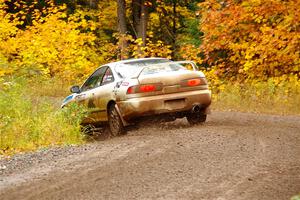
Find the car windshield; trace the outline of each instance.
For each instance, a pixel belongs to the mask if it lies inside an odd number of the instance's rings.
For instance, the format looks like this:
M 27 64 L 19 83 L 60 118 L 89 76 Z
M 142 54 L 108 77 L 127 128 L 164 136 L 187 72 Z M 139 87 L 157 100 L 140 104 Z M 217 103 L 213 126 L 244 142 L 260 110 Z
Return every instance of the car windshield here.
M 183 70 L 187 70 L 185 67 L 177 63 L 170 63 L 170 60 L 166 59 L 154 59 L 156 60 L 136 61 L 130 62 L 124 63 L 124 64 L 117 67 L 117 72 L 123 77 L 129 77 L 138 73 L 142 70 L 141 74 L 145 75 L 158 73 L 162 72 L 166 72 Z M 144 69 L 142 69 L 146 66 L 150 66 Z

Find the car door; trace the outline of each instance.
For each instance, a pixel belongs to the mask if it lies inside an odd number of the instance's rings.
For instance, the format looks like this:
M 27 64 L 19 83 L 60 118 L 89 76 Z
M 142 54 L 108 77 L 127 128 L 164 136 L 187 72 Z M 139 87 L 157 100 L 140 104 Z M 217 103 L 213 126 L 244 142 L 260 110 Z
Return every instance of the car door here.
M 105 74 L 107 67 L 104 66 L 99 68 L 87 79 L 83 85 L 82 85 L 80 94 L 78 94 L 75 98 L 77 102 L 88 107 L 89 111 L 89 115 L 84 119 L 83 123 L 93 123 L 97 122 L 101 120 L 100 109 L 97 107 L 96 102 L 96 94 L 100 92 L 97 91 L 99 90 L 99 86 L 101 86 L 102 79 Z
M 103 77 L 98 84 L 99 85 L 101 86 L 97 87 L 95 94 L 95 103 L 99 111 L 99 120 L 102 121 L 106 121 L 108 120 L 107 113 L 107 106 L 110 100 L 114 100 L 114 93 L 113 91 L 115 87 L 114 81 L 115 83 L 115 78 L 112 71 L 110 67 L 107 67 L 105 73 Z

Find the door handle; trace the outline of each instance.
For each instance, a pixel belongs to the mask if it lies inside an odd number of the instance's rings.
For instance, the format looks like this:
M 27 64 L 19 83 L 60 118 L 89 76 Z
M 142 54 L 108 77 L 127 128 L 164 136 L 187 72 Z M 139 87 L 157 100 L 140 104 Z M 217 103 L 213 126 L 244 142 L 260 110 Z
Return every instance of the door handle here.
M 77 100 L 81 100 L 87 95 L 85 94 L 81 94 L 79 95 L 78 95 L 74 98 Z
M 115 86 L 117 88 L 119 88 L 121 86 L 122 82 L 122 81 L 118 82 L 117 82 Z

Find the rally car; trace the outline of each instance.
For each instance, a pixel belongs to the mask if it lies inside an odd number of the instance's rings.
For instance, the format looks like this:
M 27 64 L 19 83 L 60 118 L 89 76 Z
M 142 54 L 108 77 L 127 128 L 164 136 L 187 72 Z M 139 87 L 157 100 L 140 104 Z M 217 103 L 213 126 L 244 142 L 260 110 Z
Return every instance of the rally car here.
M 169 120 L 186 117 L 188 121 L 192 125 L 205 122 L 211 102 L 211 92 L 208 87 L 207 81 L 203 72 L 199 71 L 194 62 L 188 61 L 173 61 L 163 58 L 144 58 L 118 61 L 106 64 L 96 69 L 81 86 L 74 86 L 70 89 L 72 94 L 64 99 L 61 107 L 65 107 L 72 102 L 75 102 L 87 106 L 89 110 L 89 116 L 83 120 L 82 124 L 101 124 L 104 122 L 108 122 L 111 134 L 115 136 L 125 132 L 125 127 L 145 117 L 158 118 L 163 118 Z

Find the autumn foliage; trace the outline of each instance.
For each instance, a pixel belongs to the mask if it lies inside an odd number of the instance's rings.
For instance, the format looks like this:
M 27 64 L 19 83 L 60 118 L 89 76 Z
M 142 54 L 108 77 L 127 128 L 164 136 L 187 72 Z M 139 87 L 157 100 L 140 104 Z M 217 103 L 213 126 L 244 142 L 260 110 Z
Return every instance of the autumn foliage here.
M 283 1 L 279 0 L 251 0 L 241 1 L 229 0 L 225 1 L 207 0 L 197 4 L 197 1 L 174 1 L 173 4 L 167 1 L 145 1 L 145 5 L 149 10 L 147 21 L 147 33 L 145 41 L 137 37 L 135 30 L 130 28 L 130 21 L 133 10 L 128 9 L 126 13 L 128 21 L 128 34 L 120 35 L 118 31 L 117 8 L 116 2 L 106 1 L 99 1 L 98 6 L 99 11 L 78 5 L 70 12 L 70 5 L 51 0 L 39 1 L 28 1 L 0 0 L 0 7 L 0 66 L 0 75 L 19 74 L 40 74 L 48 76 L 54 76 L 58 75 L 68 79 L 83 76 L 99 65 L 120 58 L 120 38 L 127 41 L 127 57 L 166 57 L 176 59 L 190 59 L 210 70 L 218 78 L 224 80 L 243 80 L 248 79 L 265 80 L 271 77 L 280 77 L 285 75 L 298 77 L 300 68 L 300 2 L 296 0 Z M 130 5 L 130 0 L 125 2 Z
M 85 11 L 81 10 L 72 14 L 73 15 L 67 17 L 66 6 L 56 6 L 49 0 L 49 4 L 43 15 L 39 9 L 29 10 L 31 18 L 30 23 L 24 28 L 24 21 L 22 20 L 24 15 L 20 15 L 20 12 L 24 13 L 26 11 L 21 11 L 15 14 L 5 13 L 5 4 L 2 2 L 1 17 L 3 18 L 1 25 L 5 31 L 1 30 L 0 57 L 4 67 L 0 71 L 1 74 L 37 74 L 49 76 L 53 76 L 57 75 L 65 78 L 69 78 L 75 76 L 81 76 L 89 73 L 91 69 L 98 65 L 106 59 L 111 59 L 111 56 L 107 55 L 107 51 L 101 52 L 101 49 L 97 49 L 96 43 L 100 40 L 93 31 L 97 28 L 96 20 L 85 20 Z M 103 46 L 110 50 L 112 45 L 106 42 L 102 42 Z M 98 57 L 102 53 L 102 57 Z
M 216 0 L 177 0 L 171 1 L 165 0 L 153 1 L 155 0 L 83 1 L 51 0 L 34 1 L 0 0 L 0 77 L 25 75 L 29 76 L 59 77 L 67 81 L 83 79 L 99 65 L 123 58 L 154 57 L 164 57 L 176 60 L 186 59 L 195 61 L 206 74 L 214 94 L 224 91 L 226 84 L 239 84 L 241 88 L 245 84 L 258 85 L 262 82 L 269 82 L 277 86 L 284 85 L 288 82 L 297 87 L 299 83 L 300 69 L 300 0 L 247 0 L 243 1 L 231 0 L 220 1 Z M 120 5 L 116 2 L 123 2 L 124 34 L 121 33 L 118 12 Z M 138 26 L 144 18 L 146 35 Z M 287 94 L 298 91 L 287 87 Z M 138 6 L 143 6 L 145 17 Z M 93 6 L 87 6 L 87 2 L 94 2 Z
M 213 68 L 215 68 L 215 73 L 219 76 L 228 79 L 256 79 L 265 80 L 270 77 L 279 77 L 285 75 L 299 77 L 300 65 L 300 1 L 296 0 L 280 1 L 282 0 L 255 0 L 237 1 L 233 0 L 221 1 L 209 0 L 199 4 L 202 17 L 200 28 L 204 33 L 203 44 L 200 49 L 204 52 L 207 63 Z
M 0 64 L 0 76 L 15 75 L 40 75 L 50 77 L 58 76 L 65 79 L 70 80 L 85 77 L 98 66 L 105 63 L 116 60 L 120 58 L 119 43 L 120 36 L 117 26 L 117 16 L 116 12 L 117 6 L 115 2 L 107 1 L 99 2 L 98 8 L 102 12 L 79 5 L 71 11 L 69 7 L 65 4 L 57 4 L 54 0 L 36 1 L 27 1 L 1 0 L 0 3 Z M 128 54 L 127 58 L 138 57 L 164 57 L 171 58 L 171 46 L 164 41 L 156 37 L 154 32 L 148 31 L 145 46 L 140 39 L 127 34 L 124 39 L 129 43 L 127 50 Z

